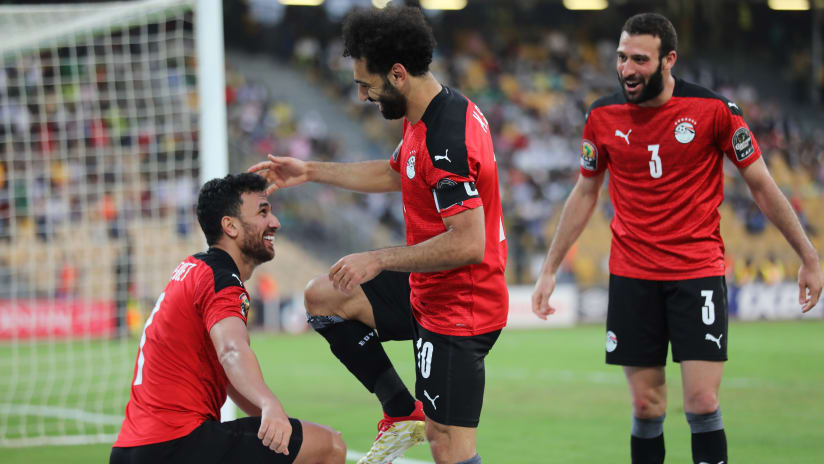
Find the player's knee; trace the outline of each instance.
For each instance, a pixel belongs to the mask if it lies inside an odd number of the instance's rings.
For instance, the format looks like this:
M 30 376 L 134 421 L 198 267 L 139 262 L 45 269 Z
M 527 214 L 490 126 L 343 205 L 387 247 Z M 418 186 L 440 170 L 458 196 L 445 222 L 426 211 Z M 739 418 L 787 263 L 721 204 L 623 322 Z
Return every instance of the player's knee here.
M 340 432 L 335 430 L 336 431 L 332 431 L 332 437 L 330 445 L 330 450 L 327 461 L 328 464 L 343 464 L 346 459 L 346 446 Z
M 329 315 L 334 315 L 334 307 L 330 302 L 330 296 L 328 278 L 321 276 L 313 279 L 308 283 L 304 291 L 304 303 L 306 311 L 310 315 L 324 316 Z
M 711 390 L 707 391 L 700 391 L 685 393 L 684 404 L 685 411 L 694 414 L 708 414 L 718 410 L 719 404 L 717 392 Z
M 426 429 L 426 438 L 429 443 L 431 452 L 436 463 L 444 462 L 448 458 L 450 450 L 450 440 L 445 426 L 427 420 Z
M 642 419 L 648 419 L 663 416 L 666 411 L 666 400 L 655 394 L 646 393 L 644 394 L 638 394 L 633 396 L 633 416 Z

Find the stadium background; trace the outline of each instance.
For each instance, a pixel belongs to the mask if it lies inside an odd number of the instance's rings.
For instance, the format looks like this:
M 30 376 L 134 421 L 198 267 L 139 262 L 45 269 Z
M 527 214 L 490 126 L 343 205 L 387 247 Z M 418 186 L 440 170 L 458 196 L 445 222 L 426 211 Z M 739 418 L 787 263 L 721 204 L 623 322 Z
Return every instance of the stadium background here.
M 101 443 L 115 431 L 127 394 L 136 345 L 145 320 L 176 262 L 204 246 L 192 209 L 199 183 L 197 64 L 192 47 L 194 17 L 186 12 L 180 20 L 166 21 L 159 49 L 186 48 L 180 59 L 166 59 L 164 80 L 134 77 L 135 87 L 160 85 L 165 90 L 150 100 L 112 98 L 85 119 L 67 95 L 100 96 L 108 67 L 92 66 L 66 72 L 64 59 L 81 61 L 70 45 L 50 71 L 46 53 L 4 54 L 0 80 L 0 357 L 4 380 L 0 380 L 0 454 L 24 463 L 105 458 L 105 445 L 16 449 L 19 439 L 79 435 Z M 824 168 L 822 10 L 774 11 L 763 1 L 610 1 L 603 11 L 571 11 L 560 1 L 471 1 L 460 11 L 427 10 L 439 44 L 432 70 L 441 81 L 462 90 L 483 108 L 494 132 L 510 251 L 508 276 L 513 292 L 513 326 L 542 326 L 528 311 L 529 292 L 564 200 L 575 180 L 584 111 L 595 98 L 615 90 L 614 51 L 620 25 L 632 13 L 653 9 L 671 17 L 680 35 L 677 75 L 714 89 L 741 105 L 778 183 L 793 204 L 817 248 L 822 251 Z M 340 19 L 352 5 L 371 6 L 368 0 L 328 0 L 318 7 L 286 6 L 273 1 L 251 0 L 223 4 L 229 170 L 238 172 L 270 153 L 343 161 L 385 157 L 397 143 L 401 125 L 383 120 L 375 109 L 357 101 L 348 60 L 341 58 Z M 610 209 L 606 191 L 592 221 L 565 262 L 558 294 L 564 309 L 553 325 L 577 328 L 509 332 L 490 358 L 489 390 L 481 430 L 481 452 L 492 462 L 590 462 L 596 457 L 625 462 L 624 436 L 629 416 L 620 373 L 601 364 L 602 328 L 593 324 L 604 318 Z M 307 281 L 345 253 L 403 242 L 398 196 L 357 195 L 314 184 L 277 193 L 271 198 L 283 226 L 278 238 L 278 257 L 258 270 L 250 284 L 254 299 L 255 346 L 274 391 L 284 397 L 290 413 L 341 428 L 352 450 L 367 449 L 378 407 L 339 367 L 318 337 L 277 335 L 303 332 L 301 290 Z M 819 391 L 822 345 L 816 338 L 824 311 L 821 304 L 801 322 L 734 324 L 725 395 L 725 415 L 743 431 L 730 430 L 732 449 L 749 448 L 752 462 L 816 462 L 824 453 L 814 438 L 814 420 L 824 412 Z M 798 319 L 794 279 L 799 260 L 774 227 L 759 213 L 735 169 L 727 169 L 722 229 L 727 245 L 731 308 L 740 320 Z M 56 73 L 98 79 L 97 92 L 46 83 Z M 678 388 L 672 388 L 668 436 L 684 435 L 685 425 L 677 418 Z M 406 379 L 414 379 L 405 344 L 390 348 Z M 100 321 L 61 329 L 54 313 Z M 336 385 L 341 397 L 320 401 L 316 385 Z M 127 47 L 103 44 L 115 63 Z M 785 430 L 792 440 L 764 435 L 762 428 Z M 676 460 L 688 452 L 674 443 L 670 455 Z M 152 111 L 150 124 L 128 112 Z M 427 451 L 418 448 L 409 454 L 423 460 Z M 63 363 L 76 373 L 60 373 Z

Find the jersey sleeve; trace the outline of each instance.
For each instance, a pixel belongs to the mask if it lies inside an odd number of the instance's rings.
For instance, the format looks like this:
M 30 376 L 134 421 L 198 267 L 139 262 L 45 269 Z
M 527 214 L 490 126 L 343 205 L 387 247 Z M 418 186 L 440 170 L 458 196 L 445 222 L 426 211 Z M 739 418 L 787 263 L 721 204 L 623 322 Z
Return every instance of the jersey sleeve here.
M 716 118 L 716 143 L 719 149 L 740 169 L 750 165 L 761 157 L 761 150 L 743 117 L 743 111 L 733 102 L 724 100 L 719 105 Z
M 606 169 L 607 163 L 607 154 L 605 149 L 601 146 L 599 146 L 597 134 L 597 123 L 592 113 L 592 108 L 587 114 L 581 145 L 580 166 L 580 173 L 586 177 L 593 177 L 599 175 Z
M 491 143 L 484 143 L 481 134 L 470 126 L 461 134 L 450 134 L 446 136 L 427 138 L 428 161 L 425 165 L 424 174 L 426 182 L 433 194 L 435 205 L 441 217 L 448 217 L 469 209 L 473 209 L 483 205 L 482 200 L 476 187 L 477 178 L 482 160 L 487 159 L 493 159 L 494 154 L 484 152 L 491 149 Z
M 232 276 L 216 276 L 214 282 L 204 281 L 200 282 L 200 286 L 205 288 L 199 289 L 201 293 L 200 303 L 202 320 L 207 332 L 219 321 L 228 317 L 239 317 L 246 325 L 248 313 L 251 305 L 249 296 L 244 287 L 239 284 L 226 284 Z

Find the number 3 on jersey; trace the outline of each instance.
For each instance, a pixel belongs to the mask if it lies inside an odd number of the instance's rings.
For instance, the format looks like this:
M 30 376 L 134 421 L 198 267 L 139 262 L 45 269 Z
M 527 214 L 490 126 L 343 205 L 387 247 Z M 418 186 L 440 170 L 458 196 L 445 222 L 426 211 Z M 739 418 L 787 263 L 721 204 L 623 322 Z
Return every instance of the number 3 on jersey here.
M 648 149 L 652 154 L 650 162 L 649 160 L 650 173 L 651 177 L 656 179 L 662 177 L 662 168 L 661 159 L 658 154 L 660 145 L 656 144 L 654 145 L 648 145 Z
M 137 364 L 137 371 L 133 385 L 137 386 L 142 384 L 142 373 L 145 360 L 143 349 L 146 339 L 146 331 L 151 324 L 154 316 L 158 311 L 165 296 L 165 292 L 160 294 L 160 295 L 144 327 L 139 346 L 139 354 Z

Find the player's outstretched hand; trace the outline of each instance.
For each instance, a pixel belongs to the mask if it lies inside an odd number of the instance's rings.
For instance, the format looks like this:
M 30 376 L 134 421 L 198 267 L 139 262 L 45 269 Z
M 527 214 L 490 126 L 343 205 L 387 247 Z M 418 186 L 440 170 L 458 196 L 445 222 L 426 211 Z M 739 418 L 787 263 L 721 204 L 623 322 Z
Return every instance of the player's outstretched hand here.
M 258 433 L 258 438 L 262 440 L 263 445 L 280 454 L 289 455 L 288 446 L 292 431 L 292 427 L 290 422 L 282 407 L 278 404 L 265 405 L 261 409 L 261 424 Z
M 372 279 L 380 273 L 382 269 L 378 260 L 372 253 L 368 252 L 358 253 L 345 256 L 336 262 L 330 269 L 329 278 L 332 283 L 334 288 L 348 294 L 357 286 Z
M 555 274 L 542 273 L 536 283 L 532 296 L 532 309 L 538 318 L 546 320 L 548 315 L 551 315 L 555 313 L 556 309 L 549 304 L 549 300 L 554 290 L 555 282 Z
M 263 177 L 270 183 L 265 192 L 266 196 L 272 193 L 277 189 L 295 186 L 308 181 L 308 170 L 306 162 L 296 158 L 281 156 L 276 156 L 269 154 L 268 161 L 259 162 L 248 169 L 248 172 L 260 174 Z
M 817 304 L 821 295 L 824 284 L 824 276 L 820 265 L 817 261 L 815 264 L 809 266 L 802 263 L 798 273 L 799 301 L 803 313 L 807 312 Z

